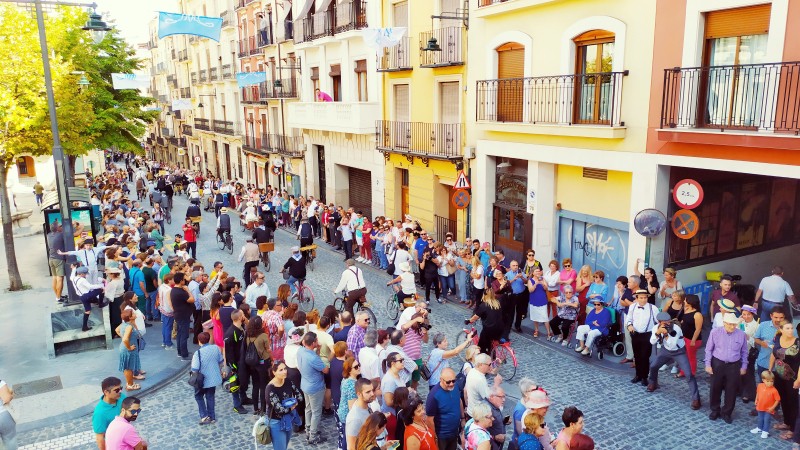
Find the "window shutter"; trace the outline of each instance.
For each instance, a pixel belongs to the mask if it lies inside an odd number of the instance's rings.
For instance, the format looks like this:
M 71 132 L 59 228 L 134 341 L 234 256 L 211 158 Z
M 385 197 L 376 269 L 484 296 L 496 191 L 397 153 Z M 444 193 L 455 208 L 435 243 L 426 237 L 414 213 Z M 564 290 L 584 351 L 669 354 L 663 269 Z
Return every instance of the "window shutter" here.
M 459 82 L 445 82 L 440 84 L 440 121 L 445 124 L 460 123 L 459 108 L 460 104 L 459 97 Z
M 367 71 L 367 69 L 366 60 L 359 60 L 355 61 L 355 67 L 354 71 L 358 73 L 362 72 L 362 73 Z
M 771 3 L 760 5 L 739 8 L 713 11 L 706 13 L 705 38 L 708 39 L 727 37 L 767 34 L 769 30 L 769 25 L 771 9 Z
M 524 76 L 524 47 L 519 44 L 514 43 L 510 43 L 502 46 L 497 49 L 498 57 L 498 79 L 511 78 L 520 78 Z
M 404 1 L 393 5 L 393 15 L 394 27 L 408 27 L 408 2 Z
M 311 80 L 319 80 L 319 68 L 317 67 L 312 67 L 311 70 Z
M 395 106 L 394 110 L 395 114 L 395 121 L 406 122 L 410 121 L 409 98 L 409 84 L 394 85 L 394 96 Z

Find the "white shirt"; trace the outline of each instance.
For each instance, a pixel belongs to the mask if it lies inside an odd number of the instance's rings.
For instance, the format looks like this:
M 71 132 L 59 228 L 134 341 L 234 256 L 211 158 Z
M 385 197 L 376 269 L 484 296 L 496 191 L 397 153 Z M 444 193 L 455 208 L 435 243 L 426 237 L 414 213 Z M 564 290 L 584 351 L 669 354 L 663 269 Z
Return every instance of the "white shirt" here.
M 674 335 L 669 334 L 669 328 L 667 328 L 668 334 L 664 338 L 662 342 L 663 348 L 669 351 L 676 351 L 685 347 L 682 330 L 677 324 L 673 324 L 672 328 Z M 658 326 L 654 326 L 651 334 L 650 343 L 657 344 L 659 336 L 656 333 Z
M 643 307 L 636 303 L 630 305 L 626 317 L 626 327 L 632 324 L 636 332 L 640 333 L 651 332 L 653 327 L 657 323 L 655 318 L 658 313 L 658 308 L 654 305 L 647 303 Z
M 380 378 L 382 375 L 380 365 L 380 360 L 376 351 L 375 348 L 369 347 L 364 347 L 359 351 L 358 360 L 361 366 L 361 375 L 368 379 Z
M 96 284 L 92 284 L 86 277 L 79 277 L 74 269 L 70 277 L 73 283 L 76 293 L 80 296 L 86 294 L 94 289 L 100 289 L 104 288 L 104 284 L 100 283 Z
M 407 250 L 397 249 L 394 253 L 392 257 L 389 261 L 395 263 L 395 270 L 394 275 L 397 276 L 403 272 L 399 269 L 401 263 L 406 262 L 411 262 L 412 258 L 410 254 Z M 407 291 L 403 291 L 407 293 Z
M 339 293 L 345 289 L 349 292 L 351 292 L 361 288 L 365 288 L 366 286 L 363 273 L 358 267 L 351 266 L 343 271 L 338 285 L 334 290 L 335 293 Z
M 485 287 L 484 267 L 481 265 L 473 267 L 472 272 L 481 275 L 477 278 L 473 278 L 472 281 L 474 288 L 479 289 L 484 289 Z
M 400 316 L 398 320 L 397 326 L 398 330 L 403 325 L 411 320 L 411 318 L 416 312 L 416 306 L 411 306 L 404 309 Z
M 560 271 L 556 271 L 551 273 L 549 270 L 543 274 L 543 278 L 547 283 L 548 291 L 558 291 L 559 287 L 558 282 L 560 278 Z
M 413 273 L 409 272 L 404 272 L 400 274 L 401 280 L 399 284 L 401 289 L 404 294 L 408 295 L 415 294 L 416 292 L 415 278 Z
M 490 395 L 490 391 L 485 374 L 477 370 L 471 370 L 466 374 L 465 389 L 468 407 L 481 402 L 487 403 Z
M 271 295 L 268 287 L 266 282 L 262 282 L 261 286 L 259 286 L 254 282 L 247 287 L 245 294 L 245 302 L 250 305 L 252 310 L 257 310 L 256 304 L 256 300 L 258 297 L 263 295 L 270 299 Z
M 759 285 L 759 288 L 762 292 L 762 297 L 764 300 L 776 303 L 782 303 L 787 296 L 795 295 L 788 283 L 780 276 L 776 275 L 772 275 L 762 279 Z
M 448 262 L 453 260 L 452 256 L 448 253 L 443 256 L 439 255 L 436 259 L 440 264 L 437 270 L 438 275 L 445 277 L 449 276 L 448 269 Z

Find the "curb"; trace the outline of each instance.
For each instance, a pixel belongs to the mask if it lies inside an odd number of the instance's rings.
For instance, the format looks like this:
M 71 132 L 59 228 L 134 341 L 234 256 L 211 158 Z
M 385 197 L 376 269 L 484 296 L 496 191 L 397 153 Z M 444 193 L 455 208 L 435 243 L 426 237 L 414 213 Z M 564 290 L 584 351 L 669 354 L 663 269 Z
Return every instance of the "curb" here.
M 43 233 L 43 230 L 39 229 L 34 231 L 20 234 L 13 234 L 13 238 L 21 238 L 44 234 Z
M 93 404 L 83 406 L 71 411 L 35 421 L 19 424 L 17 424 L 17 432 L 21 433 L 35 431 L 39 429 L 51 426 L 55 423 L 64 422 L 86 416 L 90 416 L 94 411 L 96 402 L 91 403 Z M 182 361 L 179 368 L 173 374 L 168 376 L 162 380 L 147 388 L 137 391 L 136 397 L 143 397 L 155 393 L 180 378 L 185 376 L 191 363 Z

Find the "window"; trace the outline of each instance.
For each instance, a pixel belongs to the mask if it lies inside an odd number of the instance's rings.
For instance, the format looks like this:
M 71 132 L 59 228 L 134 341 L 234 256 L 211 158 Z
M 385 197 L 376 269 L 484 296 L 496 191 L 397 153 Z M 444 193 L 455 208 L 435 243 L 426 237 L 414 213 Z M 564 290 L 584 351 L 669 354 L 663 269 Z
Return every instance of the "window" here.
M 402 121 L 406 122 L 410 121 L 409 92 L 409 84 L 399 84 L 394 86 L 393 92 L 394 96 L 394 119 L 397 121 Z
M 497 119 L 501 122 L 522 122 L 523 114 L 524 80 L 524 59 L 525 49 L 523 45 L 513 42 L 502 45 L 496 49 L 498 59 L 497 104 Z
M 439 84 L 439 122 L 443 124 L 451 124 L 461 122 L 459 111 L 460 105 L 459 86 L 459 82 L 443 82 Z
M 408 1 L 402 1 L 394 4 L 392 8 L 393 12 L 393 22 L 395 27 L 408 27 L 409 20 L 408 17 Z
M 608 124 L 611 116 L 612 100 L 612 78 L 609 73 L 612 72 L 612 63 L 615 40 L 615 34 L 604 30 L 592 30 L 574 38 L 577 58 L 576 67 L 574 114 L 575 123 Z
M 28 175 L 28 167 L 27 158 L 25 157 L 20 157 L 17 162 L 18 174 L 21 175 Z
M 330 70 L 329 75 L 331 77 L 332 87 L 332 91 L 331 96 L 335 102 L 340 102 L 342 94 L 341 89 L 341 67 L 338 63 L 330 66 Z
M 743 65 L 764 63 L 766 56 L 771 4 L 709 12 L 706 15 L 704 53 L 704 66 L 711 66 L 705 79 L 701 80 L 701 95 L 705 97 L 704 110 L 700 112 L 701 123 L 705 126 L 722 127 L 753 128 L 761 121 L 763 96 L 766 90 L 771 90 L 764 84 L 773 80 L 765 80 L 765 72 L 758 67 L 730 67 Z
M 367 67 L 366 60 L 356 60 L 355 63 L 356 85 L 357 87 L 357 101 L 362 102 L 368 102 L 367 74 Z

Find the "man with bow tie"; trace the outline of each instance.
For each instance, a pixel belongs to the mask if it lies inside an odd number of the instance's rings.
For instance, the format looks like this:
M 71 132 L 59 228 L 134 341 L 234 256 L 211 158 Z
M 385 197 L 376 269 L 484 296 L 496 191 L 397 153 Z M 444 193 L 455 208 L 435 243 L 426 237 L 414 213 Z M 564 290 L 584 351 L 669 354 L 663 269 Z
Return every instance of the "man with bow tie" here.
M 651 355 L 652 347 L 650 339 L 654 325 L 657 323 L 656 317 L 659 311 L 655 305 L 648 303 L 649 291 L 642 289 L 635 290 L 635 302 L 629 308 L 626 317 L 626 321 L 625 325 L 631 336 L 636 374 L 631 383 L 640 383 L 644 386 L 648 386 L 649 359 Z

